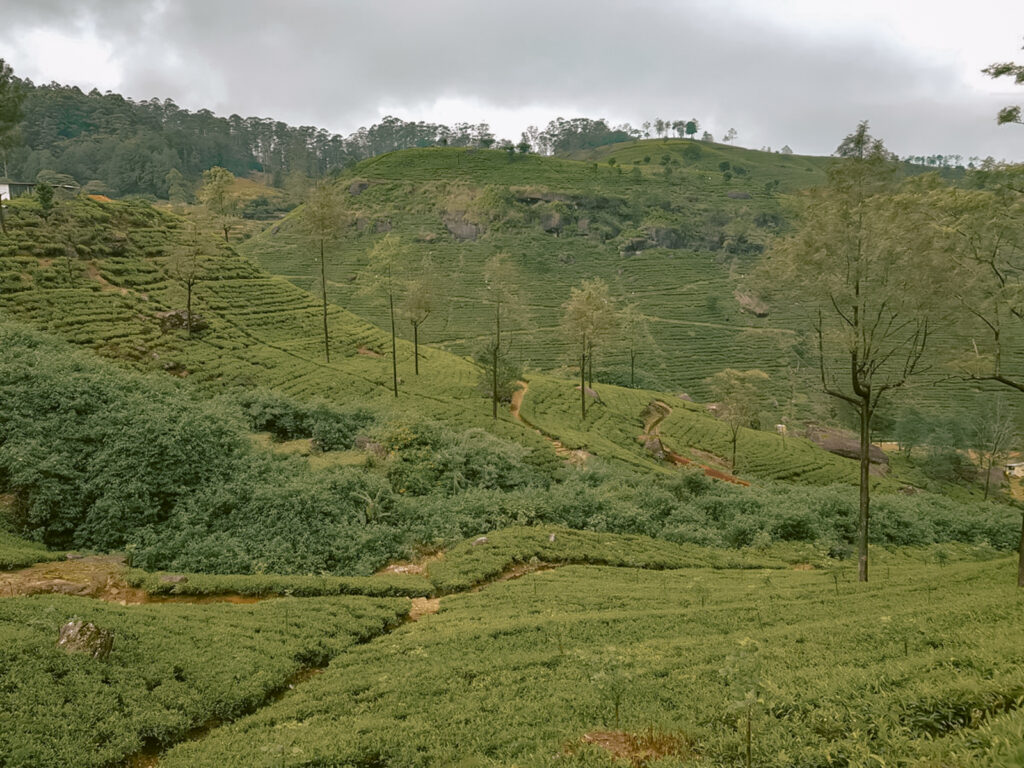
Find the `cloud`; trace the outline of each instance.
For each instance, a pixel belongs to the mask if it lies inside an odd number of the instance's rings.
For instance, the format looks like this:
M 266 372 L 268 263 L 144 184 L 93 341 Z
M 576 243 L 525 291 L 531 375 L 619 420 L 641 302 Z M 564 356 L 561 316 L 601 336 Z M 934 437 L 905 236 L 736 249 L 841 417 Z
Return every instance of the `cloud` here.
M 0 42 L 15 69 L 43 80 L 51 52 L 16 45 L 37 30 L 102 40 L 122 91 L 135 98 L 170 97 L 189 109 L 206 107 L 223 114 L 263 115 L 346 133 L 393 110 L 408 119 L 480 120 L 491 110 L 499 134 L 515 137 L 524 126 L 515 120 L 583 114 L 625 120 L 697 117 L 714 132 L 734 127 L 748 146 L 788 144 L 799 152 L 828 153 L 859 119 L 867 119 L 898 153 L 928 154 L 939 151 L 1024 158 L 1024 136 L 1012 127 L 996 128 L 994 112 L 1013 97 L 972 90 L 956 64 L 906 45 L 881 26 L 786 26 L 784 18 L 710 2 L 609 2 L 605 0 L 525 0 L 512 4 L 436 0 L 432 2 L 307 0 L 283 3 L 266 0 L 77 0 L 37 0 L 7 7 Z M 455 114 L 470 105 L 475 114 Z

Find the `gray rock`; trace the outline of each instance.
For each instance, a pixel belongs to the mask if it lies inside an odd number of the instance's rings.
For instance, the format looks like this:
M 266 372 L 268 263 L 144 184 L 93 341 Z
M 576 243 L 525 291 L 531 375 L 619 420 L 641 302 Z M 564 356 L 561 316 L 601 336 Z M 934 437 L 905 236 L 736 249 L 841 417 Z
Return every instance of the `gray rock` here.
M 555 542 L 557 536 L 553 533 L 551 533 L 548 538 L 549 543 L 550 542 Z
M 66 552 L 65 559 L 69 561 L 83 559 L 84 555 L 78 553 L 72 552 Z
M 471 542 L 474 547 L 486 544 L 490 541 L 488 539 L 486 536 L 482 536 Z
M 349 193 L 353 196 L 357 196 L 370 187 L 370 183 L 368 181 L 354 181 L 349 187 Z
M 189 580 L 187 576 L 178 574 L 166 574 L 160 576 L 159 579 L 160 583 L 171 584 L 178 584 L 185 583 Z
M 460 212 L 453 212 L 445 215 L 443 219 L 443 223 L 455 239 L 461 241 L 475 241 L 481 233 L 481 228 L 477 225 L 465 219 L 464 213 Z
M 57 647 L 62 649 L 69 653 L 84 653 L 97 660 L 103 660 L 109 657 L 113 647 L 114 635 L 112 630 L 102 629 L 91 623 L 80 620 L 71 620 L 61 627 L 57 643 Z

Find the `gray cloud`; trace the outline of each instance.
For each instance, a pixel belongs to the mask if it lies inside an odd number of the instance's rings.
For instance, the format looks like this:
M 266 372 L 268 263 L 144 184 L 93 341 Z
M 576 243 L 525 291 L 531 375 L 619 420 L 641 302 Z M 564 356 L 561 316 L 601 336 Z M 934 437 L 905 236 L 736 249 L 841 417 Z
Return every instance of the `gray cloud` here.
M 554 117 L 574 108 L 582 114 L 632 120 L 698 117 L 716 132 L 735 126 L 746 146 L 788 144 L 801 153 L 829 153 L 858 120 L 867 118 L 892 149 L 902 154 L 958 153 L 1024 159 L 1024 130 L 994 125 L 994 114 L 1007 99 L 971 91 L 951 65 L 924 61 L 893 44 L 883 28 L 856 35 L 820 34 L 812 38 L 698 2 L 612 2 L 597 0 L 523 0 L 512 5 L 443 0 L 433 2 L 304 0 L 285 3 L 267 0 L 36 0 L 7 7 L 0 43 L 34 27 L 72 32 L 90 28 L 110 42 L 123 71 L 121 90 L 134 98 L 170 97 L 189 109 L 208 107 L 219 113 L 255 114 L 347 132 L 376 120 L 385 105 L 401 107 L 401 116 L 413 120 L 441 98 L 465 99 L 507 109 L 543 107 Z

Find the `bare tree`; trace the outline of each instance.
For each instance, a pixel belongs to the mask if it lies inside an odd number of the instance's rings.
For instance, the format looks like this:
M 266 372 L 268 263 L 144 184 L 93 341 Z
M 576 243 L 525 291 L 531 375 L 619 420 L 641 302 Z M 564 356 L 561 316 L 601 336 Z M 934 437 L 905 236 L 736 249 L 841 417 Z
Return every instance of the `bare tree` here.
M 326 244 L 336 239 L 340 231 L 342 222 L 341 202 L 335 185 L 322 182 L 311 189 L 300 215 L 303 228 L 308 236 L 319 249 L 319 256 L 324 346 L 326 362 L 330 362 L 326 265 Z
M 870 511 L 870 449 L 873 418 L 886 394 L 909 384 L 925 370 L 924 357 L 937 315 L 944 271 L 935 263 L 920 193 L 894 194 L 891 157 L 880 141 L 870 137 L 866 121 L 842 142 L 837 152 L 842 158 L 830 171 L 827 185 L 811 195 L 797 230 L 777 244 L 762 273 L 764 286 L 781 286 L 807 314 L 817 340 L 821 387 L 826 394 L 850 405 L 858 417 L 860 438 L 860 489 L 858 547 L 860 581 L 868 579 L 868 531 Z
M 417 274 L 405 289 L 405 297 L 402 303 L 401 311 L 411 324 L 413 330 L 415 375 L 419 375 L 419 331 L 421 326 L 443 302 L 440 277 L 432 260 L 427 256 L 422 260 Z

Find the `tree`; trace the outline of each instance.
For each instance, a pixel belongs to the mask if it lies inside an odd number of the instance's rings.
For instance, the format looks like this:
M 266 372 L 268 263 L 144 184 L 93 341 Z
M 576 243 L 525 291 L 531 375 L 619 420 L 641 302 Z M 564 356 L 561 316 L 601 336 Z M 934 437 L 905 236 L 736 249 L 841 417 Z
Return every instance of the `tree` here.
M 629 304 L 623 308 L 619 316 L 618 327 L 628 355 L 630 366 L 630 388 L 635 388 L 635 373 L 636 363 L 642 352 L 657 350 L 657 345 L 650 330 L 650 325 L 648 317 L 640 312 L 635 304 Z
M 685 131 L 688 137 L 692 139 L 694 135 L 698 132 L 699 128 L 699 122 L 695 118 L 691 118 L 690 120 L 686 122 Z
M 441 279 L 433 262 L 428 255 L 421 262 L 418 273 L 405 289 L 405 297 L 402 303 L 401 312 L 412 325 L 414 346 L 414 374 L 419 375 L 419 364 L 418 339 L 420 327 L 441 303 Z
M 43 182 L 35 184 L 34 194 L 41 207 L 44 218 L 48 218 L 54 204 L 54 189 L 50 184 Z
M 171 203 L 178 206 L 188 203 L 191 198 L 191 190 L 183 174 L 177 168 L 173 168 L 166 174 L 165 179 L 168 189 L 168 198 Z
M 330 363 L 330 351 L 327 302 L 326 256 L 326 244 L 337 238 L 341 228 L 341 202 L 335 185 L 327 183 L 319 183 L 311 190 L 300 215 L 304 230 L 319 250 L 320 276 L 322 303 L 323 332 L 326 362 Z
M 83 230 L 79 225 L 70 204 L 66 203 L 57 208 L 54 222 L 56 231 L 56 235 L 63 248 L 67 279 L 69 284 L 74 283 L 73 268 L 73 263 L 80 258 L 79 246 L 84 234 Z
M 206 254 L 199 230 L 194 224 L 190 224 L 187 234 L 182 239 L 181 243 L 172 253 L 168 263 L 169 272 L 182 284 L 186 292 L 186 326 L 188 338 L 192 339 L 194 326 L 192 304 L 194 289 L 199 282 L 205 278 L 205 269 L 203 261 Z
M 477 359 L 487 365 L 485 376 L 485 387 L 489 392 L 492 403 L 492 419 L 497 419 L 499 401 L 505 398 L 509 391 L 509 376 L 515 369 L 509 355 L 509 346 L 502 334 L 522 310 L 518 272 L 506 253 L 498 253 L 490 258 L 485 265 L 483 276 L 483 292 L 485 301 L 491 305 L 493 316 L 493 334 L 478 354 Z
M 20 80 L 14 76 L 12 68 L 0 57 L 0 154 L 3 158 L 3 170 L 4 176 L 8 176 L 8 151 L 21 143 L 19 127 L 24 117 L 23 106 L 25 91 Z
M 891 157 L 882 143 L 869 135 L 866 121 L 842 141 L 836 153 L 845 159 L 832 165 L 826 187 L 811 193 L 796 232 L 777 242 L 760 275 L 768 292 L 776 285 L 806 312 L 817 339 L 820 382 L 824 393 L 849 405 L 858 416 L 860 437 L 859 580 L 868 579 L 868 535 L 870 500 L 870 449 L 873 418 L 885 396 L 911 382 L 926 369 L 922 361 L 934 326 L 946 272 L 933 259 L 923 196 L 910 191 L 895 194 Z
M 237 215 L 238 205 L 238 200 L 234 192 L 234 186 L 235 176 L 228 170 L 219 166 L 215 166 L 202 173 L 203 182 L 199 192 L 199 199 L 211 214 L 217 218 L 219 226 L 223 231 L 225 242 L 229 242 L 230 230 Z
M 984 499 L 989 497 L 992 472 L 995 466 L 1003 463 L 1017 437 L 1016 425 L 1002 398 L 996 398 L 994 403 L 990 406 L 980 409 L 971 423 L 968 432 L 969 444 L 977 454 L 984 476 Z
M 656 118 L 654 122 L 654 126 L 656 134 L 659 137 L 666 133 L 667 126 L 667 122 L 660 118 Z
M 737 448 L 739 429 L 754 427 L 764 399 L 763 389 L 770 376 L 760 369 L 744 371 L 729 368 L 719 372 L 706 380 L 713 397 L 717 404 L 717 416 L 730 426 L 732 454 L 730 466 L 734 474 L 737 470 Z
M 376 243 L 369 256 L 368 264 L 360 272 L 357 279 L 361 286 L 361 292 L 365 294 L 376 294 L 387 306 L 390 320 L 393 385 L 394 397 L 398 397 L 396 312 L 395 306 L 400 287 L 397 260 L 401 244 L 398 236 L 387 234 Z
M 1003 62 L 990 65 L 981 71 L 993 78 L 1011 77 L 1018 86 L 1024 84 L 1024 65 L 1008 62 Z M 1024 117 L 1022 117 L 1022 107 L 1018 105 L 1005 107 L 1000 110 L 997 116 L 997 124 L 1013 123 L 1024 124 Z
M 570 297 L 563 305 L 563 314 L 562 327 L 567 337 L 577 349 L 580 365 L 581 419 L 585 419 L 587 410 L 586 403 L 587 389 L 585 377 L 589 363 L 591 390 L 593 385 L 592 373 L 594 352 L 597 346 L 605 341 L 615 329 L 616 319 L 615 303 L 610 294 L 608 286 L 600 277 L 582 282 L 579 288 L 572 287 Z
M 702 135 L 701 140 L 705 142 L 709 142 L 709 143 L 714 141 L 713 135 L 709 131 L 704 131 Z
M 725 135 L 724 135 L 722 139 L 723 143 L 730 143 L 736 140 L 738 134 L 734 128 L 729 128 Z

